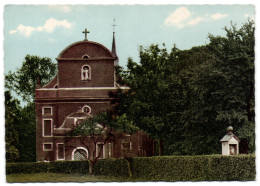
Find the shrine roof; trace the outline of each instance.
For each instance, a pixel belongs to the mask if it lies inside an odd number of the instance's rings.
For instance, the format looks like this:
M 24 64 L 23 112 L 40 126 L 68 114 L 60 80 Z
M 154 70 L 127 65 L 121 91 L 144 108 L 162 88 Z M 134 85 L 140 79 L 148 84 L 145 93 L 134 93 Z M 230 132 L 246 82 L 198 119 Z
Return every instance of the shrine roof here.
M 239 142 L 240 141 L 238 137 L 236 135 L 232 134 L 230 135 L 226 135 L 219 141 L 223 142 L 227 142 L 228 141 L 233 137 Z

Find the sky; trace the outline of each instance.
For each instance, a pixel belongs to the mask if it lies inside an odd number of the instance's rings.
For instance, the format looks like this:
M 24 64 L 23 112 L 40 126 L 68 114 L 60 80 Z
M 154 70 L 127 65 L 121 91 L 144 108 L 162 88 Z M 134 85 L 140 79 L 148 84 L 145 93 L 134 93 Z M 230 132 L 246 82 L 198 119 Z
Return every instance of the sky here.
M 219 35 L 224 36 L 225 33 L 223 29 L 225 26 L 230 27 L 232 22 L 236 24 L 238 28 L 249 19 L 254 19 L 255 9 L 254 5 L 6 5 L 4 8 L 4 70 L 6 74 L 9 70 L 14 71 L 21 66 L 25 56 L 28 54 L 43 57 L 49 57 L 56 63 L 56 58 L 64 48 L 73 43 L 84 39 L 84 35 L 82 32 L 86 27 L 90 32 L 87 39 L 103 44 L 111 51 L 113 31 L 113 21 L 115 18 L 115 33 L 117 52 L 119 59 L 119 64 L 125 67 L 127 63 L 127 59 L 131 57 L 137 62 L 139 61 L 138 50 L 140 45 L 147 47 L 153 44 L 158 44 L 162 47 L 163 42 L 169 51 L 175 43 L 179 49 L 188 49 L 208 43 L 208 34 Z

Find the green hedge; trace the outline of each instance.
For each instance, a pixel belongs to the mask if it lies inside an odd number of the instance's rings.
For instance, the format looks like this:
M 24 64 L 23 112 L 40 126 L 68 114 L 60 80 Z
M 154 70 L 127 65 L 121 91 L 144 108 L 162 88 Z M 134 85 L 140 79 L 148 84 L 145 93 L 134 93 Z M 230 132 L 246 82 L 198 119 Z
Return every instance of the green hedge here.
M 161 157 L 139 158 L 133 158 L 133 178 L 139 178 L 144 180 L 159 181 L 205 181 L 203 180 L 212 181 L 226 181 L 237 180 L 242 181 L 255 180 L 256 169 L 255 168 L 255 156 L 249 156 L 245 155 L 237 156 L 230 156 L 213 155 L 209 156 L 181 156 Z
M 123 159 L 109 159 L 105 160 L 99 160 L 96 164 L 94 170 L 96 175 L 102 175 L 113 176 L 124 177 L 128 177 L 129 173 L 128 172 L 128 168 L 127 161 Z
M 40 162 L 34 163 L 36 162 L 16 163 L 7 163 L 6 166 L 6 174 L 25 173 L 29 173 L 27 174 L 34 173 L 38 173 L 42 172 L 47 173 L 84 173 L 82 174 L 88 173 L 89 164 L 88 161 L 60 161 L 56 162 Z
M 232 181 L 230 180 L 244 181 L 255 180 L 256 171 L 255 162 L 255 156 L 253 155 L 225 156 L 217 155 L 211 155 L 207 156 L 167 156 L 155 157 L 133 158 L 131 162 L 132 171 L 134 179 L 142 181 Z M 6 174 L 23 173 L 37 173 L 41 172 L 62 173 L 88 173 L 88 169 L 89 165 L 87 161 L 63 161 L 65 162 L 31 163 L 8 163 L 6 167 Z M 122 159 L 110 159 L 106 160 L 100 160 L 96 163 L 94 171 L 96 175 L 104 175 L 111 176 L 126 177 L 129 175 L 128 164 L 126 160 Z

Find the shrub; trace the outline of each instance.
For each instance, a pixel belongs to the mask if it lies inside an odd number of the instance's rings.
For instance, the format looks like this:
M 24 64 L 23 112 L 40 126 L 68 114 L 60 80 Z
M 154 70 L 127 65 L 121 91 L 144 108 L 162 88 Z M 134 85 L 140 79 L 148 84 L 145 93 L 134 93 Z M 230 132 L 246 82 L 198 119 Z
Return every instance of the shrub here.
M 128 168 L 127 161 L 123 159 L 109 159 L 105 160 L 99 160 L 96 164 L 94 170 L 96 175 L 102 175 L 113 176 L 124 177 L 128 177 L 129 173 L 128 172 Z
M 206 181 L 204 180 L 213 181 L 223 181 L 238 180 L 242 181 L 255 180 L 255 176 L 256 172 L 255 167 L 255 156 L 251 155 L 231 156 L 212 155 L 210 156 L 180 156 L 160 157 L 138 158 L 133 158 L 133 178 L 139 178 L 144 180 L 159 181 Z
M 165 156 L 153 157 L 133 158 L 131 162 L 132 164 L 132 171 L 134 179 L 145 181 L 229 181 L 233 180 L 244 181 L 255 180 L 256 171 L 255 162 L 255 155 L 224 156 L 220 155 L 206 155 L 204 156 Z M 88 161 L 60 161 L 62 162 L 34 163 L 30 162 L 26 163 L 7 163 L 6 168 L 6 174 L 23 173 L 37 173 L 41 172 L 52 173 L 81 173 L 83 174 L 88 173 Z M 128 177 L 129 173 L 127 160 L 121 159 L 108 159 L 106 160 L 99 160 L 96 164 L 94 170 L 96 175 L 100 175 L 124 177 Z
M 6 166 L 6 174 L 24 173 L 28 174 L 33 173 L 38 173 L 42 172 L 47 173 L 87 173 L 88 171 L 88 161 L 61 161 L 59 162 L 40 162 L 34 163 L 36 162 L 16 163 L 7 163 Z

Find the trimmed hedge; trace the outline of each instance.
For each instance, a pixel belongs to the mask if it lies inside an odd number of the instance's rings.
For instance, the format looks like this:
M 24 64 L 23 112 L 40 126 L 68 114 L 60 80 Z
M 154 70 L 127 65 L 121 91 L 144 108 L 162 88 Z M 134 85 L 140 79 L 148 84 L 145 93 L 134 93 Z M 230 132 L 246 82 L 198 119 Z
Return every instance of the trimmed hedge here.
M 129 175 L 127 161 L 123 159 L 109 159 L 105 160 L 99 160 L 96 164 L 94 170 L 96 175 L 104 175 L 111 176 L 124 177 L 128 177 Z
M 233 180 L 244 181 L 255 180 L 256 171 L 255 164 L 255 156 L 251 155 L 231 156 L 212 155 L 208 156 L 181 156 L 161 157 L 139 158 L 133 158 L 133 178 L 139 178 L 144 180 L 159 181 L 229 181 Z
M 34 163 L 36 162 L 16 163 L 7 163 L 6 166 L 6 174 L 24 173 L 28 174 L 33 173 L 42 173 L 40 172 L 47 173 L 79 173 L 84 174 L 88 173 L 89 164 L 88 161 L 59 161 L 57 162 L 40 162 Z
M 206 156 L 167 156 L 155 157 L 133 158 L 131 162 L 132 167 L 133 178 L 144 181 L 232 181 L 230 180 L 244 181 L 255 180 L 256 171 L 255 160 L 255 156 L 253 155 L 225 156 L 219 155 L 210 155 Z M 37 173 L 41 172 L 52 173 L 88 173 L 88 169 L 89 165 L 87 161 L 62 161 L 64 162 L 18 163 L 8 163 L 6 166 L 6 174 L 23 173 Z M 106 160 L 99 160 L 96 164 L 94 170 L 96 175 L 102 175 L 124 177 L 128 177 L 129 175 L 128 164 L 126 160 L 122 159 L 110 159 Z

